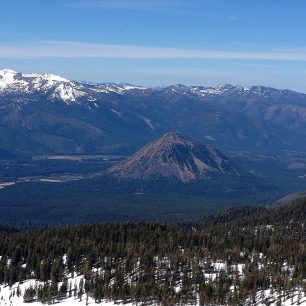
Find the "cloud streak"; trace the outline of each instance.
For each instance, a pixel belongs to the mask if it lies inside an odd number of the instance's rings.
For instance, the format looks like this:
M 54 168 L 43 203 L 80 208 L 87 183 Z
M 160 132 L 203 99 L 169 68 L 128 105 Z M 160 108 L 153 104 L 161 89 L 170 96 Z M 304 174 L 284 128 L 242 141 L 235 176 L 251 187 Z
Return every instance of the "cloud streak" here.
M 194 7 L 199 5 L 191 0 L 187 2 L 187 3 L 181 0 L 166 0 L 168 1 L 160 0 L 84 0 L 80 0 L 76 1 L 65 3 L 66 6 L 74 7 L 87 8 L 115 9 L 121 9 L 136 10 L 143 9 L 148 10 L 162 8 L 166 8 L 178 6 L 185 8 L 188 7 Z
M 256 51 L 252 52 L 248 51 L 222 50 L 196 49 L 173 48 L 159 47 L 152 47 L 132 45 L 123 45 L 101 44 L 65 41 L 45 41 L 41 42 L 14 44 L 0 44 L 0 59 L 24 59 L 47 58 L 91 58 L 136 59 L 200 59 L 223 60 L 240 60 L 263 61 L 297 61 L 306 62 L 306 49 L 288 49 L 273 51 Z

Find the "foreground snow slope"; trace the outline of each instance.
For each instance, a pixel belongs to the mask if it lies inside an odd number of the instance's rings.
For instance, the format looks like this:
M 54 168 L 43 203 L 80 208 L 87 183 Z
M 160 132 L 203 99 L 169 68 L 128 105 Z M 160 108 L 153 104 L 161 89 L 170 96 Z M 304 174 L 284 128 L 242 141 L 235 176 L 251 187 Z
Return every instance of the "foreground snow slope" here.
M 1 285 L 0 288 L 0 305 L 3 306 L 25 306 L 23 305 L 40 306 L 45 304 L 38 302 L 27 303 L 23 301 L 23 294 L 26 288 L 30 287 L 31 285 L 33 286 L 40 283 L 33 280 L 30 280 L 18 285 L 22 294 L 18 297 L 16 294 L 18 283 L 14 284 L 11 289 L 9 286 L 5 286 Z M 90 305 L 109 306 L 113 306 L 118 304 L 108 301 L 104 301 L 98 304 L 96 304 L 92 298 L 88 298 L 88 301 L 86 301 L 85 293 L 81 301 L 79 299 L 72 296 L 65 299 L 60 302 L 55 303 L 61 306 L 77 306 Z M 130 306 L 133 304 L 129 303 L 123 305 Z

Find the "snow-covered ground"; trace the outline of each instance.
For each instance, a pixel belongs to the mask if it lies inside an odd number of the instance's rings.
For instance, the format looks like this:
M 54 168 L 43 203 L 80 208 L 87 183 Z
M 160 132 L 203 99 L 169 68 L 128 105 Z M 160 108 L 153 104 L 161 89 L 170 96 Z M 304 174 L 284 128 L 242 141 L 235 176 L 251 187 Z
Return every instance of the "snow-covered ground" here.
M 273 306 L 280 306 L 299 305 L 306 306 L 306 297 L 303 292 L 302 288 L 296 288 L 289 293 L 290 294 L 271 289 L 265 290 L 260 290 L 255 293 L 254 297 L 251 297 L 245 301 L 244 305 L 249 305 L 264 306 L 268 305 Z M 25 303 L 23 297 L 25 290 L 31 287 L 37 288 L 44 283 L 33 279 L 20 283 L 16 283 L 11 287 L 3 285 L 0 285 L 0 306 L 23 306 L 27 305 L 40 306 L 45 305 L 40 302 L 35 301 L 30 303 Z M 120 305 L 132 306 L 136 304 L 107 301 L 103 301 L 98 304 L 90 297 L 86 298 L 86 293 L 83 294 L 81 300 L 76 296 L 74 294 L 72 289 L 70 296 L 67 293 L 67 297 L 59 301 L 56 298 L 55 303 L 61 306 L 77 306 L 90 305 L 109 306 Z M 221 271 L 227 271 L 227 263 L 217 260 L 209 264 L 212 270 L 204 274 L 207 280 L 214 280 Z M 80 283 L 84 281 L 83 276 L 74 274 L 74 275 L 67 273 L 66 276 L 68 280 L 69 287 L 79 290 L 80 286 Z M 158 267 L 158 273 L 163 274 L 165 269 L 171 264 L 167 257 L 160 258 L 156 257 L 155 259 L 161 264 Z M 230 269 L 238 271 L 239 275 L 243 277 L 244 264 L 230 265 Z M 181 291 L 181 283 L 178 283 L 175 289 L 177 293 Z M 93 273 L 101 273 L 101 269 L 93 269 Z M 139 263 L 138 261 L 133 272 L 137 273 Z M 208 264 L 206 260 L 201 263 L 203 267 Z M 66 254 L 63 258 L 63 262 L 66 263 Z M 59 282 L 59 287 L 62 285 Z M 157 305 L 152 303 L 152 306 Z
M 301 289 L 297 288 L 297 289 L 292 291 L 289 295 L 282 292 L 278 292 L 274 290 L 266 290 L 258 291 L 255 296 L 255 302 L 251 298 L 246 301 L 246 305 L 267 306 L 265 305 L 276 306 L 306 305 L 306 297 Z M 0 285 L 0 306 L 23 306 L 27 305 L 40 306 L 44 304 L 38 302 L 26 303 L 23 299 L 23 295 L 26 288 L 38 286 L 43 283 L 33 280 L 29 280 L 20 284 L 18 283 L 14 284 L 11 288 L 8 286 Z M 74 296 L 66 298 L 60 301 L 55 302 L 60 306 L 78 306 L 87 305 L 112 306 L 120 304 L 119 302 L 104 301 L 98 304 L 90 297 L 86 301 L 86 295 L 84 294 L 81 300 Z M 68 279 L 73 283 L 77 282 L 78 284 L 82 276 L 76 276 L 78 277 Z M 21 293 L 21 295 L 17 296 L 17 290 L 18 286 Z M 131 303 L 127 303 L 123 305 L 130 306 L 136 305 Z M 177 290 L 180 291 L 179 285 Z M 153 306 L 156 304 L 151 304 Z
M 281 292 L 279 292 L 268 290 L 258 291 L 256 295 L 256 300 L 255 304 L 252 300 L 249 300 L 245 303 L 248 305 L 264 306 L 268 305 L 273 306 L 281 306 L 302 305 L 306 305 L 306 297 L 301 289 L 295 289 L 290 296 L 286 295 Z
M 36 306 L 40 306 L 45 305 L 39 302 L 25 303 L 23 299 L 23 296 L 25 289 L 31 286 L 39 285 L 40 283 L 34 280 L 30 280 L 25 282 L 21 284 L 15 283 L 12 287 L 0 285 L 0 306 L 23 306 L 27 305 Z M 59 306 L 79 306 L 88 305 L 111 306 L 118 305 L 118 303 L 108 301 L 104 301 L 98 304 L 91 298 L 89 297 L 87 302 L 86 299 L 86 295 L 84 294 L 81 301 L 79 299 L 72 296 L 62 300 L 60 302 L 56 301 Z M 21 291 L 21 294 L 18 298 L 17 293 L 16 295 L 18 284 Z M 132 306 L 132 304 L 130 303 L 125 304 L 125 306 Z
M 256 301 L 248 300 L 246 301 L 246 305 L 266 306 L 266 305 L 275 306 L 280 305 L 284 306 L 299 305 L 306 305 L 306 298 L 301 290 L 297 289 L 298 290 L 293 291 L 291 296 L 285 295 L 281 293 L 274 291 L 268 290 L 258 291 L 256 295 Z M 38 283 L 33 280 L 27 281 L 22 284 L 19 284 L 19 287 L 22 293 L 18 298 L 16 294 L 18 283 L 17 283 L 10 288 L 7 286 L 0 286 L 0 306 L 23 306 L 27 305 L 36 306 L 42 306 L 43 304 L 39 302 L 25 303 L 23 300 L 23 294 L 26 287 L 27 289 L 30 285 L 34 286 Z M 60 306 L 81 306 L 85 305 L 114 306 L 120 304 L 118 303 L 108 301 L 104 301 L 98 304 L 95 303 L 93 299 L 89 297 L 87 302 L 85 293 L 81 301 L 77 298 L 73 297 L 67 298 L 59 302 L 55 302 Z M 136 305 L 131 303 L 126 303 L 125 306 L 131 306 Z

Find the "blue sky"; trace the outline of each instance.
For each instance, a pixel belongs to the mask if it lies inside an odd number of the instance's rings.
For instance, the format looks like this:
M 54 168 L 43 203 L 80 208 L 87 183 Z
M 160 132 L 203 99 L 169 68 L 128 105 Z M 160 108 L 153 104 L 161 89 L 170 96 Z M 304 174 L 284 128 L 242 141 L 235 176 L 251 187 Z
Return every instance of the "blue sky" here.
M 225 83 L 248 85 L 263 85 L 306 92 L 306 0 L 138 0 L 1 0 L 0 19 L 0 68 L 9 68 L 25 72 L 46 72 L 58 74 L 71 79 L 81 80 L 121 82 L 149 85 L 159 85 L 175 83 L 194 84 L 207 86 Z

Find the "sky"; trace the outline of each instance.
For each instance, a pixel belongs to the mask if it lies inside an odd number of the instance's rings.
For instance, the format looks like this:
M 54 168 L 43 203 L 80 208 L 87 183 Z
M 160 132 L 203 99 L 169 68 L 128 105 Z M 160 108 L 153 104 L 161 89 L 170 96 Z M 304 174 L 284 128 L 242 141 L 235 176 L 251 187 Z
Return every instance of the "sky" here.
M 123 82 L 140 85 L 152 86 L 174 84 L 213 86 L 226 83 L 245 86 L 262 85 L 306 92 L 306 0 L 103 0 L 0 0 L 0 69 L 8 68 L 21 72 L 54 73 L 73 80 L 84 80 L 96 82 Z

